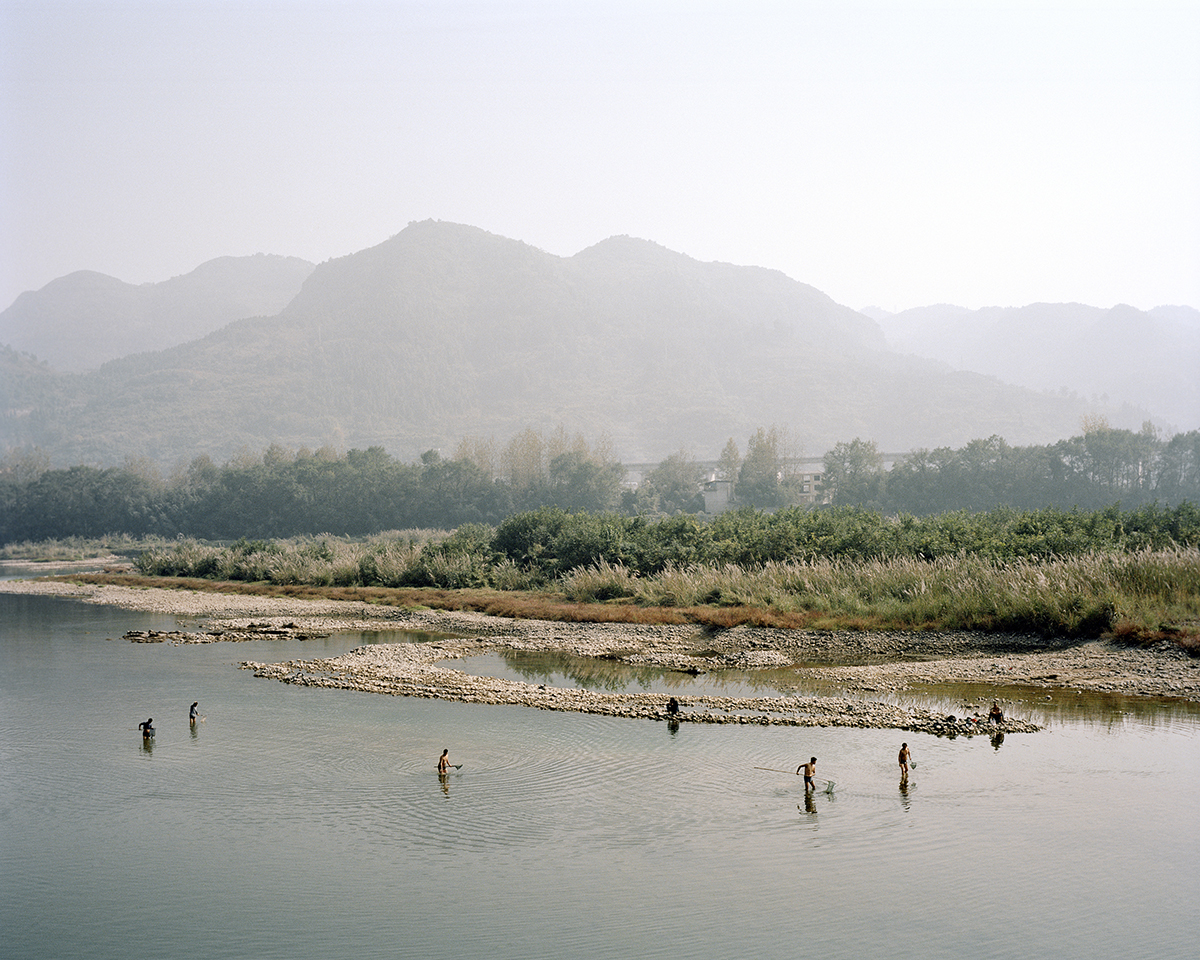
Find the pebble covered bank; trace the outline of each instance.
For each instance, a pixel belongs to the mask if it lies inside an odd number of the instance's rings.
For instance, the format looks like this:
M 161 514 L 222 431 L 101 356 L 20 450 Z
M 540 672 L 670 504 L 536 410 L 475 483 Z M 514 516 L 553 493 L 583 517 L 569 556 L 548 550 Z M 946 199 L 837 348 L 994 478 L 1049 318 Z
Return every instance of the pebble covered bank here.
M 267 664 L 249 658 L 241 665 L 261 677 L 303 685 L 479 703 L 517 704 L 535 708 L 674 722 L 872 727 L 955 736 L 996 732 L 996 727 L 976 716 L 954 716 L 874 699 L 928 684 L 963 683 L 1069 689 L 1200 702 L 1200 661 L 1169 642 L 1150 648 L 1132 648 L 1114 642 L 1051 640 L 1033 636 L 951 632 L 829 632 L 744 628 L 717 630 L 688 626 L 653 626 L 512 620 L 478 614 L 402 609 L 355 601 L 307 600 L 43 581 L 4 581 L 0 591 L 57 595 L 90 602 L 175 615 L 181 624 L 179 630 L 125 635 L 129 641 L 186 643 L 239 642 L 267 643 L 283 637 L 298 639 L 341 631 L 413 630 L 442 635 L 426 643 L 369 644 L 340 657 Z M 719 676 L 721 671 L 790 670 L 831 694 L 762 697 L 677 696 L 679 711 L 669 715 L 665 694 L 599 692 L 472 675 L 445 665 L 443 661 L 506 650 L 557 653 L 632 666 Z M 1034 732 L 1037 725 L 1006 715 L 1002 732 Z

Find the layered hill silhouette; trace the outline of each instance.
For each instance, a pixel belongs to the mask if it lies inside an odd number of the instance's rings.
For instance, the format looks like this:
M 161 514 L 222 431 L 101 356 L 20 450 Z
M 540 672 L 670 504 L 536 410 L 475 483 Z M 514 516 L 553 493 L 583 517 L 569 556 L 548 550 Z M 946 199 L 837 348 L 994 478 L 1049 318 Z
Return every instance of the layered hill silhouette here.
M 1077 433 L 1084 414 L 1101 413 L 1115 426 L 1140 426 L 1147 410 L 1099 409 L 1068 393 L 1042 393 L 889 350 L 877 322 L 774 270 L 696 261 L 648 241 L 616 236 L 565 259 L 467 225 L 418 222 L 376 247 L 316 266 L 290 303 L 273 315 L 239 319 L 189 343 L 110 361 L 97 370 L 69 376 L 12 349 L 3 352 L 1 443 L 8 448 L 41 447 L 57 463 L 113 463 L 140 456 L 171 466 L 205 453 L 221 461 L 243 448 L 334 446 L 341 449 L 379 445 L 403 459 L 436 447 L 450 453 L 464 436 L 505 440 L 527 427 L 611 438 L 614 452 L 626 462 L 658 460 L 683 446 L 702 458 L 715 457 L 730 436 L 742 446 L 758 426 L 779 425 L 816 457 L 838 441 L 863 436 L 890 450 L 963 443 L 997 433 L 1013 443 L 1045 443 Z
M 1171 429 L 1183 432 L 1200 426 L 1200 352 L 1200 311 L 1188 306 L 1161 306 L 1145 312 L 1124 304 L 1105 309 L 1075 303 L 1057 304 L 1039 303 L 1017 308 L 994 307 L 972 310 L 945 304 L 912 309 L 895 314 L 873 313 L 894 349 L 946 362 L 955 367 L 990 374 L 1011 383 L 1037 388 L 1064 389 L 1112 403 L 1127 403 L 1150 410 Z
M 189 273 L 162 282 L 134 285 L 94 271 L 79 271 L 52 281 L 40 290 L 21 294 L 0 316 L 0 343 L 33 355 L 62 371 L 84 371 L 132 353 L 163 349 L 197 339 L 239 318 L 277 313 L 293 298 L 315 266 L 299 258 L 259 254 L 245 257 L 223 257 L 206 262 Z

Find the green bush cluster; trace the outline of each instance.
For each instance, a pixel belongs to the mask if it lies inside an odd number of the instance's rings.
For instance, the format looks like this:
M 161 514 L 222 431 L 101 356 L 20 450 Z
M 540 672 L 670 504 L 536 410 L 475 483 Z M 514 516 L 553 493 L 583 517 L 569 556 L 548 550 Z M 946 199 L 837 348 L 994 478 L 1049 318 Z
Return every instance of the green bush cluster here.
M 545 508 L 513 515 L 495 527 L 480 523 L 466 524 L 450 534 L 428 531 L 393 532 L 358 541 L 328 536 L 281 541 L 241 540 L 227 547 L 211 547 L 188 539 L 143 552 L 137 565 L 146 574 L 289 583 L 312 582 L 393 586 L 475 587 L 519 583 L 521 588 L 551 585 L 564 576 L 590 568 L 619 569 L 641 578 L 699 566 L 748 570 L 784 563 L 833 561 L 857 564 L 905 558 L 926 561 L 967 556 L 988 562 L 1045 561 L 1095 553 L 1118 553 L 1200 546 L 1200 510 L 1188 502 L 1174 508 L 1144 507 L 1129 513 L 1114 508 L 1092 512 L 1045 510 L 1022 512 L 1006 509 L 974 514 L 959 512 L 932 517 L 890 516 L 854 507 L 815 512 L 795 507 L 768 514 L 743 508 L 706 521 L 687 515 L 655 520 L 611 514 L 569 513 L 559 508 Z
M 1042 560 L 1097 551 L 1126 551 L 1200 545 L 1200 511 L 1191 502 L 1172 508 L 1149 506 L 1127 513 L 1114 508 L 1091 512 L 1053 510 L 1023 511 L 999 509 L 984 513 L 957 512 L 928 517 L 890 516 L 851 506 L 816 512 L 794 506 L 771 514 L 747 509 L 725 513 L 709 521 L 686 515 L 654 520 L 613 515 L 571 514 L 552 508 L 515 515 L 500 524 L 488 546 L 493 557 L 506 559 L 535 572 L 547 583 L 571 570 L 604 562 L 620 565 L 639 577 L 655 575 L 667 569 L 701 565 L 752 568 L 767 564 L 804 560 L 833 559 L 857 562 L 906 557 L 928 560 L 967 554 L 995 561 L 1022 559 Z
M 1151 632 L 1167 623 L 1195 618 L 1200 604 L 1200 512 L 1188 503 L 1173 509 L 1145 508 L 1132 512 L 997 511 L 926 518 L 893 518 L 851 507 L 817 513 L 796 509 L 767 514 L 743 509 L 705 522 L 684 515 L 657 521 L 546 508 L 512 516 L 496 527 L 470 523 L 449 534 L 430 530 L 395 532 L 357 542 L 329 536 L 276 542 L 242 540 L 222 548 L 185 540 L 145 551 L 136 563 L 143 574 L 324 586 L 436 587 L 446 589 L 555 590 L 571 602 L 626 602 L 647 606 L 749 607 L 806 615 L 914 628 L 981 629 L 1092 637 L 1125 622 Z
M 181 577 L 250 582 L 264 582 L 283 585 L 346 586 L 396 586 L 425 585 L 418 572 L 421 559 L 427 554 L 425 548 L 445 538 L 445 532 L 428 530 L 390 531 L 362 542 L 330 536 L 273 541 L 240 540 L 229 546 L 212 545 L 189 539 L 175 541 L 145 550 L 135 560 L 135 569 L 147 576 Z

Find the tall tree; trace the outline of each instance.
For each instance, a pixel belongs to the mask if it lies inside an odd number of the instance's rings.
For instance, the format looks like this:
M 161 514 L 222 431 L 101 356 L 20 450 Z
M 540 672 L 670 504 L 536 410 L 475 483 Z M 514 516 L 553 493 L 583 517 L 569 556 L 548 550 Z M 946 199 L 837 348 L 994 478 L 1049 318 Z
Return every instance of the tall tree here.
M 821 487 L 833 504 L 879 508 L 882 504 L 885 486 L 882 456 L 874 441 L 865 441 L 857 437 L 854 441 L 837 443 L 823 458 L 823 477 Z
M 738 474 L 737 497 L 740 503 L 762 509 L 772 509 L 781 506 L 783 502 L 781 483 L 782 473 L 779 449 L 779 437 L 775 426 L 767 430 L 760 426 L 749 440 L 746 455 Z
M 459 443 L 454 456 L 454 460 L 469 460 L 486 473 L 493 477 L 498 476 L 498 456 L 495 442 L 492 438 L 464 437 Z
M 546 444 L 540 433 L 528 428 L 510 439 L 501 457 L 501 476 L 509 485 L 515 508 L 520 510 L 532 508 L 542 503 L 546 479 Z
M 620 499 L 624 468 L 618 463 L 601 463 L 577 451 L 568 451 L 555 457 L 550 464 L 548 493 L 552 504 L 571 512 L 608 512 L 615 509 Z
M 702 469 L 689 451 L 681 450 L 669 456 L 645 476 L 632 499 L 633 508 L 630 512 L 653 514 L 694 513 L 703 510 L 704 503 L 700 488 Z
M 718 478 L 729 481 L 731 485 L 731 498 L 734 494 L 742 460 L 737 444 L 731 436 L 725 445 L 719 458 L 717 470 Z
M 1166 444 L 1162 451 L 1154 495 L 1174 505 L 1188 499 L 1200 504 L 1200 430 L 1194 430 L 1184 434 L 1177 434 Z

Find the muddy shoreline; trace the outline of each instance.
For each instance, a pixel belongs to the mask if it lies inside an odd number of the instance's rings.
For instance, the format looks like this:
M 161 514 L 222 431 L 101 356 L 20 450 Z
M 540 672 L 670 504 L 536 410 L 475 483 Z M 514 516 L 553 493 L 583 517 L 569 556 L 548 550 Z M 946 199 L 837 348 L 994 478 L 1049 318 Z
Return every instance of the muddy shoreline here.
M 750 628 L 715 630 L 686 626 L 586 624 L 500 619 L 481 614 L 402 609 L 353 601 L 307 600 L 42 581 L 2 581 L 0 592 L 50 595 L 177 616 L 181 630 L 139 639 L 143 642 L 269 642 L 270 638 L 314 636 L 339 631 L 413 630 L 446 635 L 432 642 L 368 645 L 340 657 L 267 664 L 247 659 L 241 665 L 259 676 L 290 683 L 470 702 L 519 704 L 531 707 L 680 722 L 740 723 L 891 728 L 947 735 L 994 733 L 991 724 L 868 699 L 871 694 L 899 694 L 917 685 L 967 683 L 1086 691 L 1200 702 L 1200 662 L 1169 642 L 1150 648 L 1132 648 L 1104 641 L 1073 643 L 1015 634 L 793 631 Z M 441 661 L 503 650 L 555 652 L 637 666 L 701 673 L 789 668 L 800 678 L 834 688 L 847 696 L 678 697 L 679 713 L 667 715 L 667 697 L 660 694 L 597 693 L 472 675 L 441 665 Z M 1038 726 L 1008 716 L 1003 732 L 1033 732 Z

